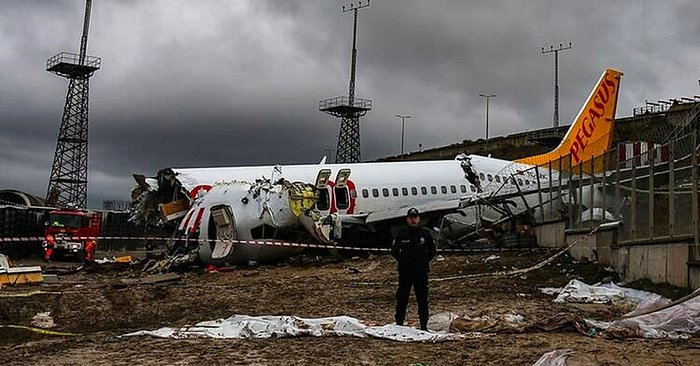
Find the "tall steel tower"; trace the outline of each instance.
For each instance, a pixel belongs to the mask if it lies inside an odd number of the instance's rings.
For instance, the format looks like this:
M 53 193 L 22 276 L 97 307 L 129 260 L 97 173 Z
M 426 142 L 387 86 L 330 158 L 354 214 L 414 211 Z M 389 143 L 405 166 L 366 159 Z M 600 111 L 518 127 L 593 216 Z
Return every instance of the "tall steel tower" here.
M 372 107 L 372 101 L 368 99 L 355 98 L 356 59 L 357 55 L 356 43 L 358 10 L 369 7 L 370 3 L 369 0 L 364 5 L 361 0 L 357 5 L 351 4 L 349 8 L 343 7 L 343 13 L 352 11 L 354 16 L 351 70 L 348 98 L 343 96 L 326 99 L 319 102 L 319 110 L 335 117 L 341 118 L 341 123 L 336 154 L 336 163 L 353 163 L 360 162 L 361 158 L 360 145 L 360 132 L 359 117 L 364 116 Z
M 47 60 L 47 71 L 69 79 L 69 84 L 61 122 L 47 193 L 47 204 L 51 206 L 85 208 L 87 204 L 88 126 L 89 78 L 100 68 L 101 59 L 97 57 L 86 56 L 87 44 L 92 0 L 86 0 L 85 14 L 79 54 L 62 52 Z

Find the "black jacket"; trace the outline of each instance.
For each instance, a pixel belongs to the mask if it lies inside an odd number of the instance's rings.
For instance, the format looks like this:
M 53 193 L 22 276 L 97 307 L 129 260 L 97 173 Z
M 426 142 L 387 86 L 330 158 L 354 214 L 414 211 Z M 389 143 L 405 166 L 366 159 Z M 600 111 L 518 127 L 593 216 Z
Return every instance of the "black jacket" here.
M 422 228 L 407 227 L 399 232 L 393 241 L 391 253 L 394 258 L 398 261 L 398 267 L 399 273 L 425 273 L 429 272 L 429 262 L 436 256 L 436 247 L 429 230 Z

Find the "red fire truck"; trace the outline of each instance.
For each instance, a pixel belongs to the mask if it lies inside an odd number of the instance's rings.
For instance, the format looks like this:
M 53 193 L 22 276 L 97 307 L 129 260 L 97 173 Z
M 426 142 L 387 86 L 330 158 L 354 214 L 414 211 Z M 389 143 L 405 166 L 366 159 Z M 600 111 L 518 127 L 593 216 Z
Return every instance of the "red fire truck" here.
M 49 261 L 59 255 L 69 255 L 81 261 L 92 261 L 97 243 L 95 237 L 99 236 L 101 227 L 102 218 L 101 213 L 70 209 L 57 209 L 49 212 L 45 225 L 44 239 L 44 260 Z

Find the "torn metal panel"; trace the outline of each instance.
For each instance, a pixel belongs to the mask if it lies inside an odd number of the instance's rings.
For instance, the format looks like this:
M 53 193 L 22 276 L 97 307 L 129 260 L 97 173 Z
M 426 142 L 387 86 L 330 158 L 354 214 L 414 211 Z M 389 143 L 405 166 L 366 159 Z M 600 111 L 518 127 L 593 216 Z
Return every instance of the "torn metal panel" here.
M 43 282 L 42 270 L 40 266 L 22 267 L 16 267 L 12 266 L 11 262 L 7 256 L 0 254 L 0 287 L 11 285 L 30 284 L 40 283 Z

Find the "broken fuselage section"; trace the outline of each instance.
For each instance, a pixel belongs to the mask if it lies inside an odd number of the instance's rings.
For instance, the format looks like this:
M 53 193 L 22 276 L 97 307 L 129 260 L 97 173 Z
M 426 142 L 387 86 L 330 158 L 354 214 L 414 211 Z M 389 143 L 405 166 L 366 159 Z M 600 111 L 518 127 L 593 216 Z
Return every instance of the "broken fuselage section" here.
M 284 246 L 281 242 L 316 242 L 331 244 L 340 237 L 340 222 L 336 215 L 320 212 L 317 206 L 329 177 L 321 177 L 316 185 L 299 181 L 293 182 L 281 177 L 281 168 L 274 168 L 268 179 L 263 176 L 259 179 L 224 181 L 210 185 L 203 182 L 201 174 L 192 174 L 185 170 L 164 169 L 154 178 L 134 175 L 137 185 L 131 192 L 134 204 L 131 221 L 146 226 L 165 227 L 171 236 L 169 247 L 171 253 L 195 253 L 199 260 L 205 263 L 219 264 L 252 261 L 276 261 L 297 253 L 303 248 Z

